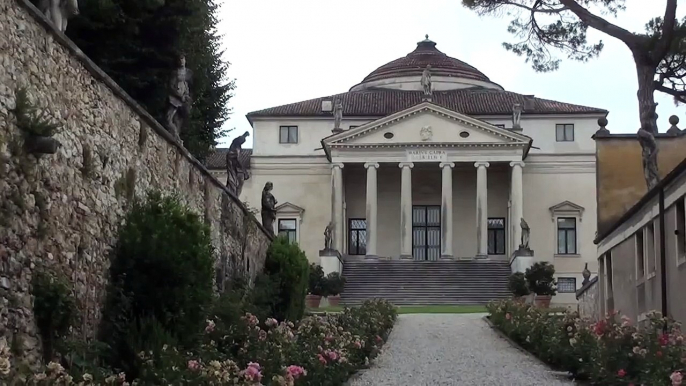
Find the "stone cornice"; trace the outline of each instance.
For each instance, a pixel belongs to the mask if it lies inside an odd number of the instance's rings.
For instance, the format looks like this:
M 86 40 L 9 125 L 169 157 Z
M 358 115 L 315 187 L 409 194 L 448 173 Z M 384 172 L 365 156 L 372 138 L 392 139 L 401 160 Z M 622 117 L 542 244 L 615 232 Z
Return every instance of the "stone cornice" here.
M 505 143 L 489 143 L 491 142 L 479 143 L 474 142 L 468 143 L 425 143 L 409 142 L 411 143 L 367 144 L 330 144 L 331 148 L 367 149 L 382 148 L 418 148 L 416 147 L 425 148 L 493 148 L 498 147 L 521 148 L 525 148 L 528 144 L 519 142 Z

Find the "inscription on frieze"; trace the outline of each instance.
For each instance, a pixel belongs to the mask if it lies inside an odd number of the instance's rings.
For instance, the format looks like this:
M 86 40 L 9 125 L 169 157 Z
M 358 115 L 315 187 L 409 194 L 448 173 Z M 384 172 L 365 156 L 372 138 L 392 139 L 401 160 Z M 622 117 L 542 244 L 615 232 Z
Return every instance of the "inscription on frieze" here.
M 406 152 L 407 162 L 447 162 L 447 154 L 446 150 L 428 149 L 407 149 Z

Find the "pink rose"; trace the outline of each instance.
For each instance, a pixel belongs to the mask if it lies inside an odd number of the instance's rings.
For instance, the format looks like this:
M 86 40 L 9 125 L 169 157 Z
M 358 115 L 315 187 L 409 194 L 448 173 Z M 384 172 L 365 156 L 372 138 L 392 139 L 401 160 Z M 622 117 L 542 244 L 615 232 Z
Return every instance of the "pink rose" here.
M 663 346 L 667 346 L 669 343 L 669 336 L 666 334 L 662 334 L 659 339 L 660 345 Z
M 321 354 L 318 354 L 318 359 L 322 364 L 326 365 L 327 361 Z
M 682 385 L 683 377 L 681 373 L 682 372 L 676 371 L 671 374 L 670 379 L 672 383 L 672 386 L 680 386 Z
M 198 361 L 196 360 L 189 360 L 187 365 L 189 370 L 194 371 L 196 371 L 200 369 L 200 365 Z
M 268 318 L 265 323 L 267 327 L 273 327 L 278 325 L 278 321 L 276 319 L 272 318 Z
M 210 332 L 214 331 L 215 327 L 215 322 L 211 320 L 207 320 L 207 326 L 205 327 L 205 331 L 206 333 L 210 333 Z
M 247 368 L 241 372 L 241 374 L 246 380 L 250 381 L 254 381 L 258 382 L 262 379 L 262 375 L 260 371 L 260 367 L 258 363 L 254 363 L 252 362 L 250 363 L 249 363 Z
M 288 375 L 294 379 L 294 380 L 299 378 L 300 376 L 305 375 L 306 375 L 306 371 L 302 367 L 295 365 L 289 365 L 286 370 Z
M 621 378 L 622 378 L 626 375 L 626 371 L 624 369 L 620 369 L 617 373 L 617 375 Z

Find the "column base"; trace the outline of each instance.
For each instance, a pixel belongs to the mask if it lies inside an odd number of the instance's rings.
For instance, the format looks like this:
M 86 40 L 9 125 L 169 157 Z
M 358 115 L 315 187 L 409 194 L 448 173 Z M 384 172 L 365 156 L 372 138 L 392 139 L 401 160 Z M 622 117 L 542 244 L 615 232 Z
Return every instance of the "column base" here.
M 478 259 L 487 259 L 488 257 L 488 255 L 486 254 L 477 254 L 475 258 Z
M 440 257 L 441 260 L 455 260 L 454 256 L 453 255 L 449 255 L 446 254 L 442 255 Z
M 375 255 L 365 255 L 365 260 L 378 260 L 379 258 L 379 256 Z
M 400 260 L 407 261 L 411 261 L 415 258 L 411 255 L 400 255 Z

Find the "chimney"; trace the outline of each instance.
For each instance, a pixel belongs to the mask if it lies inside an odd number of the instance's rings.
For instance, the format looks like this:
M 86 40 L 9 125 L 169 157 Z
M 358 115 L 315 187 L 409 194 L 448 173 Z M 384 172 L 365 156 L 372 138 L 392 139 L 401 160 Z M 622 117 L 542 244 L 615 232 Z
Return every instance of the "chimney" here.
M 332 100 L 322 100 L 322 104 L 321 106 L 322 112 L 332 112 L 333 110 L 333 104 Z

